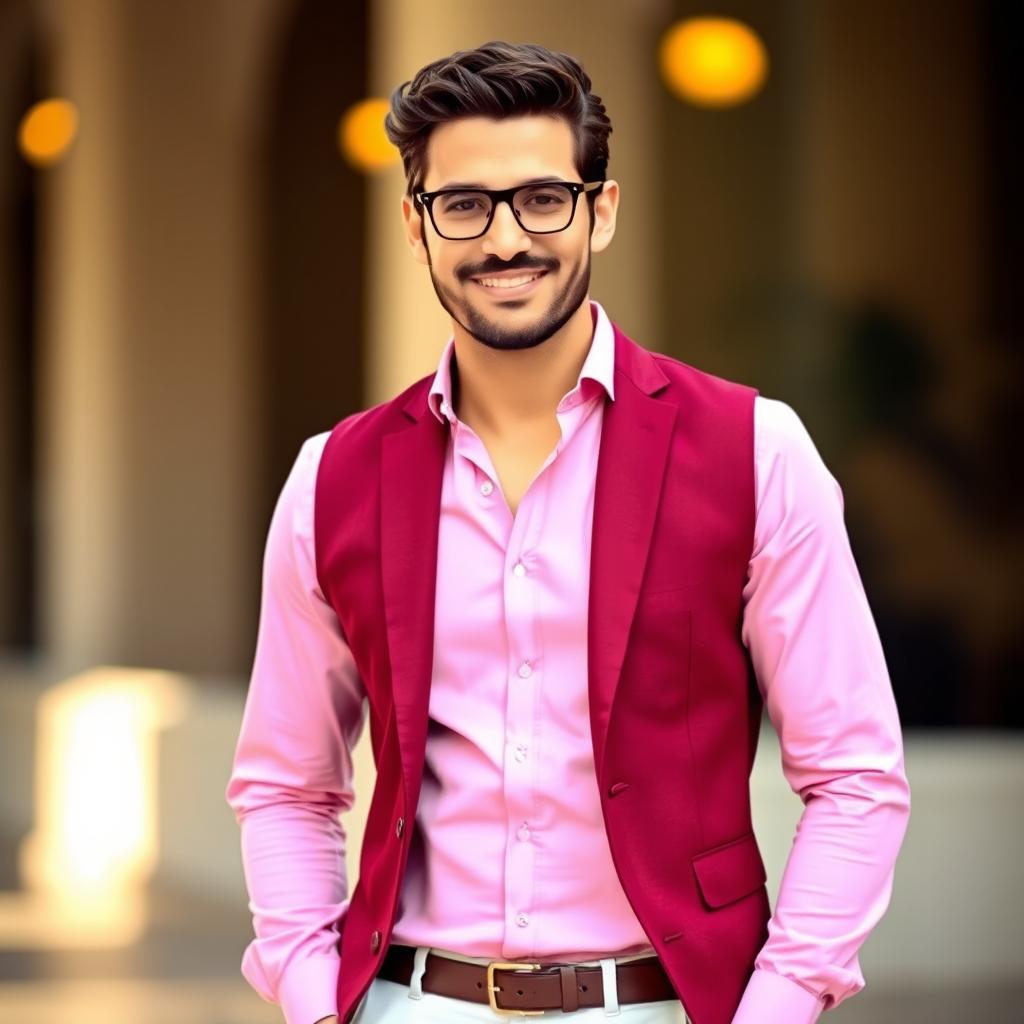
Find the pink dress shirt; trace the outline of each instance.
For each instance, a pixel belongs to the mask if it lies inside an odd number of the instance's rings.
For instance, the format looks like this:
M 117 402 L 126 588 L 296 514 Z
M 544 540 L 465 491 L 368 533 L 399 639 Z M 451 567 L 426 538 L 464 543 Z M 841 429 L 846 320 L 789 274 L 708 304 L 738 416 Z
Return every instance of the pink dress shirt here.
M 556 407 L 562 436 L 511 515 L 485 445 L 452 411 L 450 367 L 454 337 L 444 347 L 429 399 L 432 412 L 452 423 L 442 487 L 430 718 L 417 826 L 392 941 L 502 959 L 565 960 L 653 952 L 616 876 L 603 824 L 589 729 L 586 642 L 592 512 L 605 396 L 614 401 L 614 338 L 606 312 L 594 301 L 594 337 L 576 385 Z M 733 1024 L 810 1024 L 826 1009 L 864 987 L 856 951 L 889 904 L 895 860 L 910 812 L 900 728 L 883 653 L 845 531 L 842 494 L 796 414 L 786 403 L 758 396 L 755 400 L 757 514 L 741 629 L 770 718 L 780 738 L 783 773 L 805 804 L 772 919 Z M 336 1011 L 336 923 L 348 909 L 344 829 L 337 815 L 353 804 L 351 751 L 365 723 L 364 690 L 349 648 L 316 580 L 313 538 L 313 496 L 318 465 L 329 431 L 304 442 L 279 498 L 268 532 L 257 646 L 227 797 L 240 825 L 242 857 L 256 937 L 245 950 L 241 971 L 261 997 L 279 1003 L 289 1024 L 310 1024 Z

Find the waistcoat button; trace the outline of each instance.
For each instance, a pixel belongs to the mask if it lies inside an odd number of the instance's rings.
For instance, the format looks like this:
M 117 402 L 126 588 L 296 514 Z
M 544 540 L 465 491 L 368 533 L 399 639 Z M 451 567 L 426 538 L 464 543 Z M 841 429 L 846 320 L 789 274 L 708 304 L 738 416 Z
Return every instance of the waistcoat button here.
M 401 837 L 403 832 L 404 826 L 404 817 L 398 817 L 396 825 L 396 836 Z
M 380 931 L 374 930 L 371 935 L 370 944 L 371 952 L 375 953 L 380 949 L 381 943 L 381 935 Z

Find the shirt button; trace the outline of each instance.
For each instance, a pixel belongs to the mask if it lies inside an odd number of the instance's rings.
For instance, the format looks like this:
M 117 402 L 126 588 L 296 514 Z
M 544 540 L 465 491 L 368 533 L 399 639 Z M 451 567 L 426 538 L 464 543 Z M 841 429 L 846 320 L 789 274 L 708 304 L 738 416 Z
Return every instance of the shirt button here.
M 524 913 L 519 913 L 516 918 L 516 924 L 521 927 L 527 926 L 529 922 L 528 916 Z
M 525 745 L 520 744 L 516 746 L 514 753 L 514 759 L 518 762 L 522 763 L 526 760 L 527 749 Z
M 513 574 L 517 577 L 523 577 L 526 573 L 525 566 L 521 562 L 517 562 L 513 568 Z
M 396 825 L 396 836 L 400 838 L 402 835 L 404 827 L 404 817 L 398 817 Z
M 488 496 L 492 493 L 493 489 L 493 485 L 491 481 L 486 480 L 480 485 L 480 490 L 483 495 Z
M 530 830 L 525 823 L 517 830 L 517 838 L 521 841 L 527 841 L 530 837 Z
M 532 673 L 532 668 L 529 662 L 523 662 L 518 669 L 518 675 L 522 678 L 529 678 Z
M 370 944 L 371 952 L 375 953 L 380 949 L 381 943 L 381 932 L 376 930 L 371 933 Z

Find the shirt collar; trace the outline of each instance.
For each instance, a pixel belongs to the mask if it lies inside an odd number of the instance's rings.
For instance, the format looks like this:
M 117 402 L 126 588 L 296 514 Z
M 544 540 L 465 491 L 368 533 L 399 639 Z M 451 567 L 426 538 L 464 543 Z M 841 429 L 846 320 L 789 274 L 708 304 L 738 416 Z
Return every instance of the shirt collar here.
M 610 400 L 614 400 L 614 332 L 610 321 L 602 306 L 596 300 L 590 300 L 592 319 L 594 326 L 592 341 L 575 386 L 559 403 L 558 411 L 562 412 L 587 399 L 599 390 L 592 385 L 584 385 L 584 380 L 592 381 L 606 392 Z M 453 334 L 445 344 L 428 397 L 428 404 L 434 415 L 443 423 L 445 418 L 454 421 L 451 385 L 451 362 L 455 348 L 455 339 Z

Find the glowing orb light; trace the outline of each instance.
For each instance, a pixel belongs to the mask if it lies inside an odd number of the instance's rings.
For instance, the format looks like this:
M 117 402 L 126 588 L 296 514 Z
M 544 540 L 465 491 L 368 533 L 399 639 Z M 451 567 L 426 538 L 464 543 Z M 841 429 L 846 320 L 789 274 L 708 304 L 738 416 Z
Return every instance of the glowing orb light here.
M 759 91 L 767 75 L 768 65 L 767 50 L 759 37 L 750 27 L 735 19 L 716 17 L 699 17 L 681 20 L 666 31 L 659 46 L 659 62 L 662 78 L 669 89 L 678 97 L 696 106 L 720 108 L 738 105 L 748 100 Z
M 22 119 L 18 131 L 18 147 L 25 159 L 33 165 L 42 167 L 57 163 L 63 158 L 77 133 L 79 119 L 77 108 L 69 101 L 55 98 L 42 101 L 32 106 Z
M 350 164 L 360 171 L 372 172 L 399 161 L 400 154 L 397 149 L 388 139 L 385 133 L 383 122 L 390 106 L 386 99 L 371 98 L 357 102 L 348 109 L 340 120 L 338 128 L 338 144 L 341 151 Z

